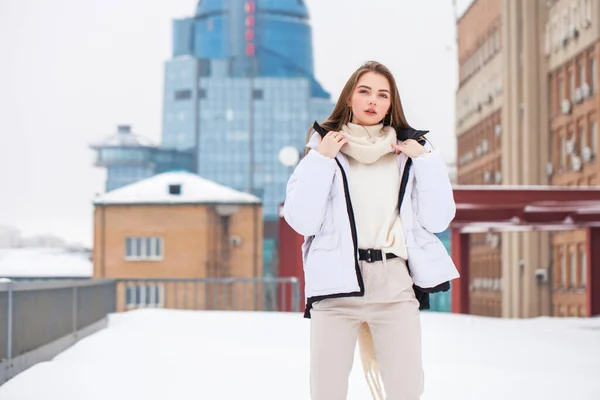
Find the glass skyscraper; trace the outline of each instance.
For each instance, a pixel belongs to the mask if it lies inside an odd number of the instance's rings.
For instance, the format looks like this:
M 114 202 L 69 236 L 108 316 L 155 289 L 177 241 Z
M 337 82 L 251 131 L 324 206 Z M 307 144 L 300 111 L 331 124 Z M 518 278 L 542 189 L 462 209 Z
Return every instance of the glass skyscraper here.
M 280 163 L 278 155 L 283 147 L 293 147 L 301 154 L 304 148 L 305 134 L 314 120 L 322 121 L 328 117 L 333 107 L 328 94 L 314 78 L 311 31 L 306 5 L 300 0 L 201 0 L 193 17 L 173 21 L 173 57 L 166 62 L 163 110 L 163 146 L 194 153 L 196 172 L 206 178 L 239 190 L 252 192 L 263 199 L 265 222 L 265 271 L 269 274 L 275 244 L 278 207 L 285 197 L 285 186 L 291 169 Z

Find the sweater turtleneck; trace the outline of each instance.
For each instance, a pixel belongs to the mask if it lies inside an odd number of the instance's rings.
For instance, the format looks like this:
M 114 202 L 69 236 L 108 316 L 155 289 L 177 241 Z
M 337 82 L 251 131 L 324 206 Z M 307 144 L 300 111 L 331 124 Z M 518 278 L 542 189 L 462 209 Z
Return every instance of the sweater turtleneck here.
M 388 126 L 384 128 L 382 124 L 367 126 L 352 123 L 348 123 L 341 128 L 342 134 L 348 139 L 348 143 L 340 150 L 345 154 L 364 164 L 371 164 L 377 161 L 382 157 L 395 151 L 390 146 L 396 143 L 396 133 L 394 129 Z
M 398 197 L 401 179 L 396 155 L 391 145 L 397 142 L 395 131 L 390 127 L 385 127 L 381 124 L 369 126 L 348 123 L 342 127 L 341 132 L 349 141 L 341 150 L 348 158 L 350 169 L 349 189 L 354 211 L 358 236 L 358 244 L 361 249 L 375 248 L 380 249 L 386 253 L 392 253 L 407 260 L 407 253 L 404 233 L 399 215 L 398 204 Z

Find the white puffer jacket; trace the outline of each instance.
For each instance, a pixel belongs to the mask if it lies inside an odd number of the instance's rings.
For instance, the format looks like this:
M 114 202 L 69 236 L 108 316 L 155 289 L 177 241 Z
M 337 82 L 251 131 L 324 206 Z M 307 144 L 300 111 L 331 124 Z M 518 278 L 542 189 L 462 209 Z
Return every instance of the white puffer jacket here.
M 345 155 L 340 152 L 335 159 L 327 158 L 316 151 L 320 137 L 315 131 L 307 145 L 310 151 L 300 162 L 288 182 L 283 212 L 285 220 L 297 232 L 305 237 L 302 252 L 306 286 L 305 293 L 308 303 L 328 297 L 361 296 L 365 293 L 358 262 L 358 253 L 353 211 L 348 189 L 348 178 L 349 164 Z M 405 194 L 400 211 L 400 216 L 405 233 L 409 267 L 414 283 L 421 288 L 431 288 L 460 276 L 443 244 L 434 234 L 444 231 L 455 216 L 455 203 L 446 165 L 440 155 L 427 144 L 431 152 L 413 159 Z M 405 154 L 399 154 L 398 165 L 401 175 L 408 158 Z

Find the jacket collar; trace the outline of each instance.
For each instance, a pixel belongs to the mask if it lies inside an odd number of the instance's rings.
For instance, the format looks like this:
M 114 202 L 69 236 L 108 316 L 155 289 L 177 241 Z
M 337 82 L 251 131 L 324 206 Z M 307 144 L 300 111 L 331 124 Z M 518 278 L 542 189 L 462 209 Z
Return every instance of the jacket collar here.
M 315 121 L 313 128 L 315 131 L 309 140 L 306 146 L 307 148 L 316 150 L 320 141 L 319 136 L 323 137 L 328 132 Z M 349 164 L 347 157 L 340 151 L 336 157 L 341 164 L 345 170 L 348 170 Z M 406 155 L 401 153 L 398 157 L 398 164 L 400 171 L 402 171 L 408 158 Z M 419 132 L 423 132 L 420 136 L 429 131 L 417 131 Z M 399 138 L 399 142 L 401 141 Z
M 396 128 L 397 137 L 399 141 L 404 141 L 409 139 L 413 139 L 419 141 L 420 141 L 423 136 L 429 132 L 428 130 L 419 130 L 412 128 Z M 328 132 L 325 128 L 320 125 L 316 120 L 313 125 L 313 129 L 323 138 Z

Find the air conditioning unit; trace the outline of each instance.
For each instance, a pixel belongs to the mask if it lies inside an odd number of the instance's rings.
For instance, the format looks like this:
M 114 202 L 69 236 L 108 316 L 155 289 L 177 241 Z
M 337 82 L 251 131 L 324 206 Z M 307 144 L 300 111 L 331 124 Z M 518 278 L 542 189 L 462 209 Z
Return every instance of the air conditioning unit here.
M 495 174 L 495 183 L 500 183 L 502 179 L 502 173 L 500 171 L 496 171 Z
M 484 154 L 488 152 L 489 150 L 489 144 L 487 140 L 488 139 L 484 139 L 481 144 L 482 151 Z
M 579 103 L 583 100 L 583 96 L 581 88 L 577 88 L 575 91 L 574 98 L 575 102 Z
M 592 152 L 590 147 L 586 147 L 582 149 L 582 156 L 583 162 L 588 163 L 591 161 L 592 156 Z
M 579 30 L 574 26 L 576 25 L 571 25 L 569 29 L 569 33 L 571 38 L 577 39 L 579 35 Z
M 582 168 L 582 162 L 580 157 L 576 156 L 572 156 L 571 158 L 571 162 L 573 170 L 576 171 L 580 171 Z
M 489 183 L 491 178 L 491 173 L 488 171 L 484 171 L 483 178 L 484 176 L 484 183 Z
M 500 242 L 500 238 L 499 234 L 496 233 L 495 235 L 494 233 L 491 239 L 490 244 L 493 249 L 497 249 L 499 246 Z
M 584 99 L 590 97 L 591 92 L 590 89 L 589 85 L 586 83 L 585 83 L 581 86 L 581 90 L 582 96 Z
M 548 272 L 546 269 L 540 268 L 538 270 L 537 268 L 534 272 L 536 279 L 539 283 L 546 283 L 548 280 Z
M 565 143 L 565 147 L 567 154 L 573 154 L 575 147 L 575 143 L 574 139 L 570 139 L 572 140 L 567 140 Z
M 241 246 L 242 242 L 242 240 L 240 236 L 231 236 L 229 239 L 230 244 L 235 247 L 237 247 Z
M 548 177 L 552 176 L 552 175 L 554 172 L 554 166 L 552 162 L 548 162 L 546 165 L 546 173 Z
M 569 114 L 571 111 L 571 102 L 567 99 L 563 99 L 561 105 L 561 110 L 563 114 Z
M 501 131 L 502 129 L 500 124 L 496 124 L 498 125 L 495 125 L 494 130 L 495 136 L 497 136 L 497 137 L 501 135 Z

